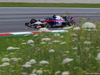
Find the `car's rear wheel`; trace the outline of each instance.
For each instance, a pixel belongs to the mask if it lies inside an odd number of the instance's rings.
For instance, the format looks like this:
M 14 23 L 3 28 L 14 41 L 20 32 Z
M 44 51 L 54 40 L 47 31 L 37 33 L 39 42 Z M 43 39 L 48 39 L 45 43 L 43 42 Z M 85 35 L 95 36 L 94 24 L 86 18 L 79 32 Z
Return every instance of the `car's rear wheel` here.
M 49 28 L 50 27 L 48 23 L 44 23 L 43 26 L 44 27 Z
M 39 27 L 35 26 L 36 29 Z
M 49 25 L 47 24 L 44 26 L 47 28 L 49 28 Z
M 30 25 L 28 24 L 30 23 L 25 23 L 26 26 Z

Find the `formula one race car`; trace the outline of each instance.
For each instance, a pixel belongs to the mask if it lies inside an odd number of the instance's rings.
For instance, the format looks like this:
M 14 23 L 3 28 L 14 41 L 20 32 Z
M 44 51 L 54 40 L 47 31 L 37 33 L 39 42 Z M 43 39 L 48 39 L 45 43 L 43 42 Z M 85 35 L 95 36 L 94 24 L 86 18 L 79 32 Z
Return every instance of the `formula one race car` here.
M 75 25 L 75 21 L 74 23 L 75 18 L 67 16 L 66 16 L 52 15 L 54 16 L 52 17 L 48 17 L 44 19 L 37 20 L 33 18 L 34 19 L 31 19 L 29 23 L 25 23 L 26 26 L 31 27 L 39 28 L 44 27 L 48 27 L 46 28 L 50 27 L 52 28 L 53 27 L 59 27 L 57 26 L 62 27 L 68 25 L 70 26 Z

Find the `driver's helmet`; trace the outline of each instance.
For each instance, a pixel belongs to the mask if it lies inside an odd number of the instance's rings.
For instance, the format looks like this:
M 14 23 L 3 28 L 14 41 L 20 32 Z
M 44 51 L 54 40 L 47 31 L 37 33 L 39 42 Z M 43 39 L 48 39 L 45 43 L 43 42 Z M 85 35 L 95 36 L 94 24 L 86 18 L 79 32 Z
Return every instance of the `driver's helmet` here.
M 62 17 L 58 15 L 56 17 L 57 21 L 58 20 L 62 19 Z
M 53 15 L 54 20 L 56 17 L 56 15 Z
M 73 17 L 69 18 L 72 19 L 73 19 Z

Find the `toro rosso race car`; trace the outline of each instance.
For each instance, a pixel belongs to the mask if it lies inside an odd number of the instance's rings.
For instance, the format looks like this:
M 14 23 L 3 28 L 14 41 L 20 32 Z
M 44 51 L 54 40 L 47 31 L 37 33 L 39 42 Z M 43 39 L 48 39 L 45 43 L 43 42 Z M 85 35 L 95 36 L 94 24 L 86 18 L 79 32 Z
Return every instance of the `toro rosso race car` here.
M 75 25 L 75 21 L 74 23 L 75 18 L 69 16 L 65 16 L 53 15 L 53 17 L 48 17 L 44 19 L 37 20 L 33 18 L 34 19 L 31 19 L 29 23 L 25 23 L 26 26 L 31 27 L 39 28 L 44 27 L 48 27 L 46 28 L 50 27 L 52 28 L 53 27 L 59 27 L 57 26 L 62 27 L 67 25 L 70 26 Z

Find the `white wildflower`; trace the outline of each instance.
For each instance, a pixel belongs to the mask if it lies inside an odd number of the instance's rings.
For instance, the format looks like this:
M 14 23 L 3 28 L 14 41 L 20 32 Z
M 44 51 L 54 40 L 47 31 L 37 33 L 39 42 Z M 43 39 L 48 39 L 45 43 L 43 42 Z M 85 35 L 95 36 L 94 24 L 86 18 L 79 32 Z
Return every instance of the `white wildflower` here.
M 34 35 L 32 36 L 35 37 L 36 37 L 40 34 L 36 34 Z
M 99 52 L 96 58 L 94 59 L 99 60 L 100 60 L 100 54 Z
M 91 31 L 91 29 L 88 29 L 88 31 Z
M 31 65 L 25 64 L 26 65 L 22 65 L 22 67 L 27 67 L 25 68 L 31 67 Z
M 61 35 L 58 33 L 54 33 L 54 36 L 59 37 Z
M 16 58 L 19 60 L 21 60 L 21 58 Z
M 46 28 L 41 28 L 40 27 L 39 32 L 48 31 L 50 30 Z
M 28 44 L 26 43 L 21 43 L 24 44 Z
M 77 36 L 77 34 L 71 34 L 72 37 Z
M 35 59 L 31 59 L 29 62 L 32 64 L 35 64 L 36 62 L 36 60 Z
M 27 72 L 21 72 L 22 75 L 27 75 Z
M 31 62 L 26 62 L 25 65 L 31 65 Z
M 48 38 L 43 38 L 42 41 L 46 40 L 44 41 L 50 41 L 52 39 Z
M 68 30 L 64 30 L 64 32 L 68 32 Z
M 82 26 L 82 28 L 90 28 L 95 29 L 96 28 L 96 24 L 95 26 L 94 24 L 89 22 L 85 22 Z
M 21 60 L 21 58 L 11 58 L 11 60 L 16 61 Z
M 37 70 L 36 73 L 40 75 L 44 72 L 41 70 Z
M 91 42 L 89 41 L 84 41 L 84 44 L 91 44 Z
M 67 30 L 73 28 L 73 26 L 69 26 L 71 27 L 65 27 L 62 29 Z
M 96 29 L 86 29 L 84 30 L 92 31 L 96 31 Z
M 67 42 L 61 42 L 61 44 L 65 44 Z
M 14 47 L 10 46 L 6 49 L 8 50 L 19 49 L 21 48 L 17 47 Z
M 29 74 L 32 75 L 38 75 L 36 74 Z
M 74 67 L 74 69 L 78 69 L 80 67 Z
M 9 54 L 13 54 L 15 53 L 11 53 Z
M 63 74 L 61 75 L 69 75 L 69 72 L 65 71 L 61 73 Z
M 4 67 L 4 65 L 0 65 L 0 67 Z
M 86 47 L 85 48 L 87 51 L 91 49 L 87 47 Z
M 73 30 L 80 30 L 80 27 L 74 27 Z
M 96 29 L 91 29 L 94 31 L 96 31 Z
M 14 47 L 14 49 L 21 49 L 18 47 Z
M 11 50 L 15 48 L 11 46 L 10 45 L 7 49 L 7 50 Z
M 58 43 L 62 41 L 56 40 L 52 41 L 56 43 Z
M 2 60 L 3 62 L 10 61 L 9 58 L 3 58 Z
M 34 44 L 30 44 L 32 48 L 34 45 Z
M 14 70 L 10 71 L 12 72 L 16 71 Z
M 3 55 L 7 57 L 9 55 Z
M 35 42 L 33 40 L 29 40 L 28 39 L 27 44 L 31 44 Z
M 8 63 L 6 62 L 1 65 L 6 66 L 11 65 Z
M 61 74 L 61 71 L 57 71 L 56 73 L 55 71 L 55 75 L 59 74 L 60 72 Z
M 67 53 L 69 53 L 69 51 L 64 52 Z
M 77 47 L 73 47 L 75 48 L 71 48 L 75 50 L 79 48 Z
M 64 36 L 60 36 L 60 38 L 64 38 Z
M 63 64 L 65 64 L 71 61 L 73 61 L 73 59 L 67 58 L 63 60 Z
M 52 44 L 52 42 L 47 43 L 50 44 Z
M 46 44 L 46 42 L 42 42 L 39 44 Z
M 39 62 L 40 65 L 45 64 L 50 64 L 48 63 L 50 62 L 43 60 Z
M 11 60 L 16 61 L 18 61 L 17 58 L 11 58 Z
M 50 49 L 49 52 L 55 52 L 55 50 L 54 49 Z

